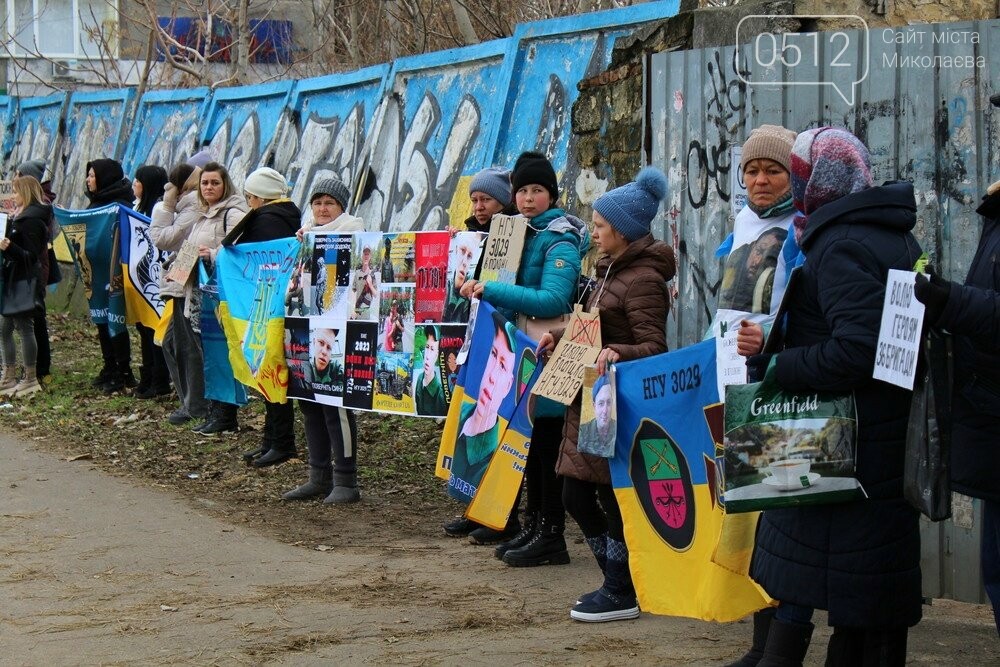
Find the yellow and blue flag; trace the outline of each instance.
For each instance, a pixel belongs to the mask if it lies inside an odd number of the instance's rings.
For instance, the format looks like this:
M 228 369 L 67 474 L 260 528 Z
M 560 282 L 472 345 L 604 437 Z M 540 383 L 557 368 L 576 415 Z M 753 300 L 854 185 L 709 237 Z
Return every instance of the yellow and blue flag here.
M 117 227 L 119 205 L 113 204 L 100 208 L 84 210 L 54 209 L 55 217 L 63 232 L 84 285 L 85 295 L 88 301 L 90 318 L 94 324 L 109 324 L 109 292 L 111 285 L 114 242 L 114 235 Z
M 268 402 L 285 403 L 288 378 L 284 349 L 284 301 L 301 242 L 292 237 L 269 241 L 220 247 L 215 268 L 219 291 L 219 319 L 227 340 L 230 361 L 237 380 L 259 391 Z
M 164 309 L 164 303 L 159 290 L 162 253 L 154 244 L 148 233 L 150 222 L 149 218 L 122 205 L 118 212 L 118 228 L 120 263 L 126 318 L 128 324 L 140 323 L 154 330 L 158 326 Z
M 716 378 L 715 340 L 710 340 L 679 350 L 615 366 L 617 390 L 617 446 L 611 465 L 612 481 L 623 519 L 633 581 L 642 610 L 652 613 L 730 622 L 769 605 L 769 599 L 749 577 L 717 563 L 716 552 L 723 534 L 724 509 L 718 501 L 715 462 L 715 446 L 706 411 L 718 407 L 719 399 Z

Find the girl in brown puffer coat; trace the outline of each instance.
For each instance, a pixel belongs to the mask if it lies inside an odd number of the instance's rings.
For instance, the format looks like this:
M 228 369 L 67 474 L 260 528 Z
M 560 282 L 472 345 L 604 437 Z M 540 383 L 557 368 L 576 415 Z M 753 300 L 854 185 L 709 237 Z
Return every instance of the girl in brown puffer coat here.
M 563 500 L 567 510 L 580 527 L 606 578 L 599 590 L 582 596 L 569 614 L 577 621 L 598 622 L 636 618 L 639 612 L 628 566 L 628 551 L 625 544 L 621 514 L 611 484 L 608 459 L 578 452 L 577 443 L 582 432 L 614 432 L 615 424 L 599 406 L 610 399 L 610 386 L 601 381 L 611 364 L 667 352 L 665 326 L 670 303 L 667 282 L 673 278 L 676 266 L 672 247 L 652 236 L 649 227 L 666 192 L 666 179 L 659 169 L 648 167 L 639 172 L 636 181 L 610 191 L 595 201 L 593 241 L 601 253 L 597 266 L 597 284 L 587 302 L 587 309 L 599 308 L 603 348 L 596 363 L 601 377 L 595 390 L 596 419 L 580 427 L 580 397 L 568 408 L 556 470 L 564 479 Z M 553 349 L 560 333 L 542 337 L 538 349 L 543 354 Z

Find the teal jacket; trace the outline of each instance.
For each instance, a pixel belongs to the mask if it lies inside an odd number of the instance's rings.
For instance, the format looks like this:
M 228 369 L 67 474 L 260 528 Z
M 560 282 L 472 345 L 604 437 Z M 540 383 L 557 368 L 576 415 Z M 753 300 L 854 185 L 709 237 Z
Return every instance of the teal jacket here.
M 560 209 L 550 209 L 544 213 L 528 220 L 528 230 L 518 272 L 516 284 L 506 284 L 493 281 L 487 283 L 482 297 L 510 320 L 515 321 L 518 314 L 541 318 L 555 317 L 570 312 L 576 299 L 582 259 L 591 245 L 587 226 L 579 218 L 566 214 Z
M 571 312 L 576 299 L 582 260 L 590 245 L 590 238 L 585 222 L 558 209 L 550 209 L 544 213 L 528 220 L 528 230 L 515 285 L 489 281 L 484 288 L 483 298 L 496 308 L 511 321 L 515 321 L 518 314 L 542 318 L 554 317 Z M 566 406 L 541 397 L 535 405 L 534 417 L 562 417 Z

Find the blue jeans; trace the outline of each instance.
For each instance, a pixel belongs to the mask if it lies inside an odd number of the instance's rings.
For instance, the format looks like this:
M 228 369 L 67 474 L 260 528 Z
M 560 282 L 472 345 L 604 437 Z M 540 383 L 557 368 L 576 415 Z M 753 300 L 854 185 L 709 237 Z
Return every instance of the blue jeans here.
M 1000 634 L 1000 501 L 989 500 L 983 499 L 983 528 L 981 540 L 981 567 L 984 584 L 987 594 L 992 604 L 998 634 Z

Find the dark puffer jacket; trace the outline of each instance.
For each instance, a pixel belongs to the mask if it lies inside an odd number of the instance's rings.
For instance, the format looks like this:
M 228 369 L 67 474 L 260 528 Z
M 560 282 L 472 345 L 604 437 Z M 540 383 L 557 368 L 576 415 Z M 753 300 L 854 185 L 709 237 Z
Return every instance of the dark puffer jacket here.
M 264 205 L 256 209 L 251 209 L 224 241 L 224 245 L 240 244 L 267 241 L 294 236 L 301 225 L 301 212 L 293 202 L 283 198 Z
M 598 284 L 591 293 L 586 308 L 598 307 L 600 312 L 602 344 L 619 354 L 622 362 L 654 355 L 667 351 L 665 327 L 670 304 L 667 282 L 673 278 L 676 268 L 673 248 L 650 234 L 629 244 L 621 256 L 613 261 L 606 254 L 597 261 Z M 607 459 L 580 453 L 577 449 L 580 422 L 581 402 L 579 394 L 567 411 L 556 469 L 558 474 L 601 484 L 610 484 L 610 473 Z
M 47 254 L 49 220 L 52 215 L 52 207 L 46 204 L 34 203 L 25 208 L 12 222 L 8 235 L 11 241 L 9 248 L 3 252 L 3 277 L 5 284 L 29 277 L 32 270 L 38 278 L 37 292 L 40 297 L 44 295 L 45 284 L 40 269 L 41 263 Z
M 947 303 L 936 325 L 944 327 L 953 333 L 955 378 L 953 393 L 953 439 L 951 453 L 951 482 L 953 490 L 974 497 L 1000 501 L 1000 444 L 997 440 L 1000 426 L 1000 299 L 1000 192 L 986 197 L 977 212 L 986 217 L 978 248 L 963 287 L 953 283 Z
M 872 378 L 888 269 L 911 270 L 921 251 L 910 231 L 915 223 L 915 203 L 911 183 L 890 183 L 837 199 L 811 213 L 800 244 L 806 256 L 798 281 L 792 281 L 784 350 L 777 355 L 776 379 L 783 388 L 799 391 L 854 391 L 858 415 L 857 474 L 870 499 L 850 503 L 765 511 L 760 519 L 751 574 L 773 598 L 829 611 L 829 624 L 848 627 L 913 626 L 921 617 L 920 543 L 917 512 L 902 499 L 904 447 L 911 393 Z

